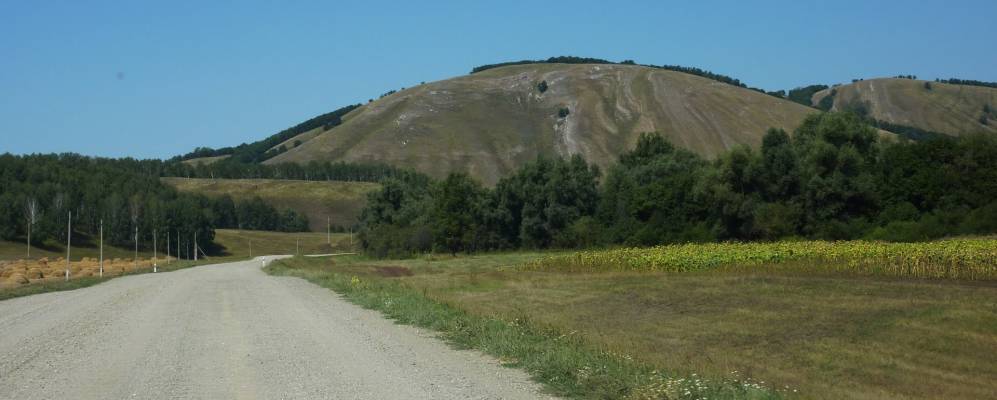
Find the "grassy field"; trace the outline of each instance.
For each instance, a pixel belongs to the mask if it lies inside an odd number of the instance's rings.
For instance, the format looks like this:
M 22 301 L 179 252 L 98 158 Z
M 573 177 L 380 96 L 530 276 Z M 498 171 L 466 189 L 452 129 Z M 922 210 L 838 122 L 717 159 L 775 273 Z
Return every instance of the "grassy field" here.
M 763 134 L 770 126 L 792 130 L 814 109 L 757 92 L 684 73 L 623 65 L 536 64 L 496 68 L 480 73 L 417 85 L 373 101 L 351 112 L 343 125 L 307 138 L 301 145 L 266 161 L 268 163 L 323 161 L 378 162 L 414 169 L 441 179 L 454 170 L 464 172 L 489 185 L 539 154 L 552 155 L 582 154 L 589 161 L 606 168 L 620 153 L 633 147 L 640 133 L 659 132 L 676 145 L 710 157 L 737 144 L 759 145 Z M 545 79 L 550 88 L 541 94 L 536 86 Z M 558 110 L 567 107 L 571 113 L 565 118 L 558 118 Z
M 199 193 L 209 196 L 220 196 L 226 194 L 237 200 L 259 197 L 269 204 L 278 208 L 290 208 L 308 216 L 310 230 L 317 232 L 326 232 L 327 216 L 333 225 L 347 227 L 354 224 L 366 202 L 366 194 L 381 187 L 377 184 L 364 182 L 314 181 L 255 179 L 213 179 L 161 178 L 164 182 L 183 192 Z
M 845 398 L 977 399 L 997 397 L 997 362 L 997 283 L 992 280 L 974 281 L 871 275 L 835 266 L 804 268 L 767 268 L 765 262 L 742 268 L 720 268 L 681 272 L 592 269 L 539 269 L 527 267 L 550 254 L 513 253 L 451 258 L 435 257 L 407 260 L 371 260 L 353 256 L 328 259 L 291 259 L 270 272 L 303 277 L 345 293 L 350 299 L 405 322 L 438 329 L 458 345 L 478 348 L 525 368 L 557 393 L 578 398 L 754 398 L 776 397 L 836 399 Z M 431 311 L 400 311 L 400 305 L 427 300 L 440 313 L 471 319 L 456 328 L 428 317 L 409 316 Z M 693 379 L 705 389 L 684 394 Z M 521 341 L 505 330 L 522 328 Z M 650 396 L 671 390 L 673 397 Z M 813 261 L 833 264 L 847 261 Z
M 252 245 L 252 256 L 295 254 L 296 250 L 300 254 L 325 254 L 349 252 L 353 251 L 350 245 L 350 234 L 337 233 L 331 234 L 331 246 L 325 233 L 316 233 L 312 232 L 292 233 L 220 229 L 215 231 L 215 241 L 221 248 L 221 253 L 225 256 L 249 257 Z
M 229 157 L 229 155 L 223 155 L 219 156 L 215 156 L 195 158 L 183 161 L 183 163 L 190 165 L 205 164 L 211 164 L 215 162 L 220 161 Z

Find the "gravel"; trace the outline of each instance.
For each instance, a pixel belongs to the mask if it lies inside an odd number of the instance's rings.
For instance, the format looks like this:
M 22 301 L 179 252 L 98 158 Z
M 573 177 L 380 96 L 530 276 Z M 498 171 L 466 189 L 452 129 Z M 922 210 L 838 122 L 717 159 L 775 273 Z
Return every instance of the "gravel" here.
M 452 349 L 425 330 L 395 324 L 373 312 L 348 303 L 333 292 L 297 278 L 268 276 L 260 270 L 262 259 L 205 266 L 167 273 L 127 276 L 85 289 L 28 296 L 0 302 L 0 399 L 363 399 L 526 399 L 547 398 L 523 371 L 504 367 L 480 353 Z

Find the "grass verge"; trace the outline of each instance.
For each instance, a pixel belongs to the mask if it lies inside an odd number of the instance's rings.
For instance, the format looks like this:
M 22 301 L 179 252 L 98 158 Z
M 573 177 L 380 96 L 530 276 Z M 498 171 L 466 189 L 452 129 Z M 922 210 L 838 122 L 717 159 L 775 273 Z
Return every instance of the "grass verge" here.
M 265 269 L 269 274 L 300 277 L 337 292 L 355 304 L 378 311 L 400 323 L 413 325 L 438 331 L 445 340 L 459 348 L 478 350 L 498 358 L 507 366 L 522 368 L 555 395 L 583 399 L 781 399 L 780 394 L 751 381 L 735 379 L 718 381 L 700 378 L 695 375 L 675 376 L 634 360 L 629 356 L 598 348 L 570 332 L 532 322 L 525 317 L 509 320 L 472 314 L 455 305 L 434 298 L 425 292 L 396 281 L 356 275 L 353 268 L 331 268 L 329 259 L 309 259 L 298 257 L 273 263 Z M 396 270 L 383 268 L 378 271 L 390 276 Z

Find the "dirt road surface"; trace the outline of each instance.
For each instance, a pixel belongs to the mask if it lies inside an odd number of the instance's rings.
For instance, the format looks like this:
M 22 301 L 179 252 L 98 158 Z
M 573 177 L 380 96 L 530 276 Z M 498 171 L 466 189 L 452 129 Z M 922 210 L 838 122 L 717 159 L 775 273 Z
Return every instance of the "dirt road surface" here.
M 296 278 L 266 276 L 260 269 L 262 261 L 258 260 L 212 265 L 166 273 L 129 276 L 84 289 L 29 296 L 0 302 L 0 399 L 500 399 L 528 399 L 545 397 L 522 371 L 501 367 L 496 361 L 478 353 L 451 349 L 427 331 L 394 324 L 372 311 L 364 310 L 341 299 L 333 292 Z

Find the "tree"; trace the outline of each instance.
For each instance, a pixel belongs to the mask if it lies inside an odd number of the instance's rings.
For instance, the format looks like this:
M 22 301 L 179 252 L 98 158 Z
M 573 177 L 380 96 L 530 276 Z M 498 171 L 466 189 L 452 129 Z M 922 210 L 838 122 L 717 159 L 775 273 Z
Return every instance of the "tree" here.
M 618 164 L 610 169 L 602 189 L 598 209 L 598 219 L 607 227 L 606 240 L 610 242 L 638 245 L 653 245 L 670 242 L 702 240 L 704 236 L 701 203 L 694 198 L 694 191 L 707 164 L 698 156 L 686 150 L 677 149 L 661 136 L 654 134 L 642 134 L 634 150 L 621 155 Z
M 800 160 L 801 189 L 804 223 L 810 234 L 826 239 L 845 239 L 851 234 L 849 225 L 876 208 L 876 184 L 872 172 L 877 153 L 876 141 L 877 137 L 876 130 L 852 113 L 826 113 L 808 116 L 796 131 L 794 138 L 794 149 Z
M 484 197 L 484 191 L 479 184 L 465 174 L 459 173 L 451 173 L 446 179 L 435 186 L 433 193 L 433 205 L 432 209 L 433 233 L 438 244 L 452 254 L 462 251 L 475 251 L 474 233 L 480 220 L 481 203 Z
M 30 253 L 31 247 L 31 237 L 32 229 L 37 222 L 41 212 L 37 199 L 30 197 L 25 200 L 25 215 L 27 230 L 27 258 L 31 257 Z

